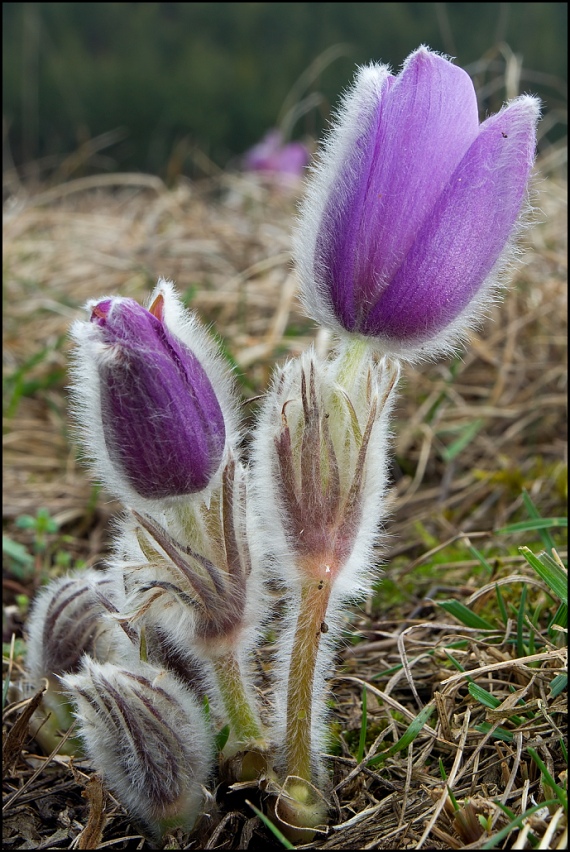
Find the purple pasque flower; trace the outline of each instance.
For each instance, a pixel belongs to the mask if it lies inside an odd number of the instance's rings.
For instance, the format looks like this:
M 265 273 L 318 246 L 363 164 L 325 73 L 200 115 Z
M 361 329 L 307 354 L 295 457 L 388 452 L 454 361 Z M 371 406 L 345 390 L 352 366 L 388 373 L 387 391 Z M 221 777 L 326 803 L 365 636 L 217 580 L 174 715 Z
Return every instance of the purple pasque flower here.
M 267 173 L 280 176 L 300 177 L 309 161 L 309 151 L 303 143 L 296 141 L 285 143 L 281 131 L 275 128 L 266 133 L 263 139 L 246 152 L 243 158 L 243 167 L 249 171 Z
M 124 596 L 122 587 L 108 571 L 89 570 L 54 579 L 37 593 L 26 626 L 27 657 L 26 666 L 30 685 L 36 688 L 43 686 L 45 690 L 40 704 L 31 717 L 29 724 L 30 733 L 48 754 L 56 747 L 64 754 L 77 754 L 80 745 L 75 737 L 62 739 L 73 721 L 70 705 L 61 688 L 61 675 L 79 672 L 86 654 L 99 661 L 124 658 L 125 650 L 129 650 L 136 635 L 129 624 L 119 624 L 115 619 L 106 617 L 110 613 L 115 614 Z
M 109 788 L 140 825 L 145 834 L 158 842 L 166 832 L 179 826 L 190 832 L 202 809 L 204 798 L 203 784 L 207 783 L 213 765 L 213 747 L 211 730 L 198 697 L 173 674 L 140 661 L 132 668 L 107 663 L 99 663 L 85 655 L 80 671 L 62 678 L 63 686 L 75 706 L 80 735 L 91 763 Z
M 160 524 L 148 514 L 133 511 L 134 527 L 125 526 L 123 538 L 116 544 L 124 559 L 122 569 L 127 597 L 125 611 L 129 628 L 146 633 L 149 658 L 181 674 L 181 670 L 201 672 L 215 692 L 213 705 L 220 718 L 230 722 L 231 735 L 223 751 L 227 756 L 245 747 L 264 752 L 267 746 L 256 706 L 250 659 L 252 648 L 257 640 L 259 627 L 268 615 L 269 602 L 265 588 L 254 514 L 248 504 L 248 471 L 229 453 L 218 486 L 209 490 L 208 500 L 179 503 L 165 509 Z
M 292 587 L 315 584 L 321 590 L 334 588 L 341 601 L 367 591 L 371 574 L 370 557 L 384 510 L 388 440 L 388 421 L 399 373 L 398 367 L 383 360 L 377 363 L 368 348 L 357 345 L 358 353 L 352 353 L 349 345 L 341 346 L 336 357 L 326 362 L 310 350 L 298 359 L 286 363 L 278 372 L 262 408 L 253 447 L 255 497 L 258 514 L 266 531 L 266 547 L 275 553 L 275 568 L 281 581 L 289 582 Z
M 74 393 L 78 402 L 78 417 L 84 433 L 86 447 L 99 474 L 113 491 L 132 502 L 134 494 L 154 501 L 194 494 L 206 488 L 220 467 L 228 437 L 228 424 L 223 400 L 228 396 L 220 370 L 209 350 L 205 334 L 194 319 L 186 313 L 167 282 L 160 282 L 148 310 L 131 299 L 118 297 L 106 298 L 88 305 L 91 312 L 90 323 L 75 323 L 72 333 L 79 344 L 76 357 Z M 221 383 L 221 401 L 217 392 L 219 379 Z
M 340 330 L 375 339 L 383 351 L 412 360 L 449 349 L 462 338 L 467 324 L 489 305 L 527 193 L 527 184 L 534 159 L 539 100 L 528 95 L 517 98 L 479 125 L 476 93 L 467 72 L 422 46 L 407 59 L 399 76 L 391 75 L 387 66 L 375 65 L 361 68 L 339 111 L 337 123 L 325 143 L 302 207 L 296 238 L 296 255 L 306 308 L 317 321 Z
M 108 572 L 90 570 L 73 575 L 57 578 L 41 589 L 35 599 L 27 623 L 27 668 L 33 681 L 38 684 L 43 678 L 50 679 L 54 675 L 78 671 L 81 664 L 81 658 L 86 652 L 96 659 L 109 659 L 114 643 L 114 624 L 103 616 L 114 607 L 113 599 L 117 597 L 117 584 Z

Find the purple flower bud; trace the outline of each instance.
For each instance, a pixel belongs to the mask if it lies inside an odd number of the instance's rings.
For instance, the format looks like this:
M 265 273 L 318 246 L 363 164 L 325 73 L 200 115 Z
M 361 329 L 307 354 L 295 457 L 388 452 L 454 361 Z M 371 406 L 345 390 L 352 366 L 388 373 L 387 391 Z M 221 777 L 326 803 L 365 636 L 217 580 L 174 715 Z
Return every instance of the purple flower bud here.
M 91 571 L 55 579 L 41 590 L 34 601 L 27 625 L 27 666 L 33 681 L 39 684 L 42 678 L 50 679 L 52 675 L 78 671 L 82 656 L 87 653 L 97 659 L 105 660 L 109 657 L 115 631 L 113 623 L 103 617 L 108 610 L 104 602 L 116 597 L 115 582 L 108 572 Z
M 193 692 L 184 686 L 171 674 L 142 663 L 133 671 L 109 663 L 99 664 L 85 656 L 81 671 L 62 680 L 74 703 L 81 736 L 91 762 L 118 799 L 145 828 L 145 832 L 158 841 L 167 831 L 179 826 L 187 831 L 191 830 L 200 811 L 204 798 L 202 786 L 207 780 L 211 770 L 213 753 L 210 729 L 199 702 Z
M 30 684 L 36 687 L 45 686 L 42 702 L 30 720 L 30 732 L 49 754 L 57 744 L 63 754 L 78 753 L 79 745 L 74 737 L 61 743 L 61 737 L 69 728 L 73 720 L 68 699 L 61 691 L 60 674 L 78 672 L 85 654 L 102 661 L 115 655 L 123 657 L 125 634 L 115 621 L 104 617 L 108 612 L 116 609 L 114 601 L 119 602 L 120 591 L 109 572 L 91 570 L 53 580 L 39 592 L 35 599 L 27 622 L 27 668 Z
M 387 425 L 398 375 L 398 368 L 383 361 L 378 364 L 371 358 L 368 348 L 358 345 L 342 347 L 335 359 L 325 363 L 311 351 L 283 366 L 266 396 L 258 424 L 253 453 L 255 490 L 254 495 L 258 513 L 266 531 L 267 547 L 275 553 L 275 570 L 294 587 L 314 582 L 321 589 L 334 586 L 339 599 L 354 596 L 368 589 L 372 547 L 376 540 L 378 523 L 384 513 L 384 496 L 387 480 L 385 472 L 388 442 Z
M 307 308 L 315 319 L 338 330 L 374 338 L 385 351 L 410 360 L 447 350 L 460 339 L 468 322 L 492 303 L 492 293 L 526 196 L 528 181 L 534 158 L 539 101 L 531 96 L 521 96 L 480 125 L 474 87 L 467 73 L 423 46 L 408 58 L 399 76 L 392 76 L 385 65 L 362 67 L 339 112 L 338 121 L 326 143 L 302 208 L 295 248 Z
M 149 311 L 131 299 L 115 297 L 91 303 L 91 323 L 76 323 L 73 332 L 78 344 L 75 391 L 79 404 L 79 417 L 83 422 L 87 450 L 94 459 L 97 471 L 112 489 L 131 502 L 134 495 L 153 500 L 180 497 L 204 490 L 220 467 L 226 444 L 228 428 L 213 382 L 218 386 L 220 368 L 212 360 L 204 335 L 193 318 L 187 315 L 167 283 L 161 282 Z

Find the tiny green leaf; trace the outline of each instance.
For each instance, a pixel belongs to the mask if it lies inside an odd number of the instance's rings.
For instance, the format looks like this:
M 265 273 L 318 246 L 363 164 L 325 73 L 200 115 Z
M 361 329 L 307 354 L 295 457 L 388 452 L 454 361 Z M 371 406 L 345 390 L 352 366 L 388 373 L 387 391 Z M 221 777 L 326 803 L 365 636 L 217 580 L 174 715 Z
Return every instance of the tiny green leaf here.
M 295 850 L 296 848 L 282 833 L 266 815 L 248 800 L 246 800 L 246 804 L 248 804 L 265 825 L 282 844 L 287 850 Z
M 362 717 L 360 735 L 357 756 L 357 763 L 360 764 L 363 759 L 366 740 L 367 724 L 367 690 L 365 686 L 362 691 Z
M 437 602 L 438 605 L 466 626 L 472 628 L 484 630 L 495 630 L 496 628 L 485 619 L 474 613 L 458 601 L 449 600 L 447 601 Z
M 33 557 L 22 544 L 13 540 L 8 535 L 3 535 L 2 539 L 3 553 L 7 555 L 7 556 L 25 566 L 29 566 L 33 564 Z
M 221 752 L 225 746 L 228 740 L 230 732 L 230 726 L 226 724 L 215 736 L 215 744 L 217 751 Z
M 552 697 L 555 698 L 559 695 L 566 690 L 568 682 L 568 678 L 567 674 L 560 674 L 555 677 L 552 681 L 550 685 L 550 692 Z
M 567 573 L 554 560 L 550 559 L 547 561 L 537 556 L 527 547 L 520 547 L 519 551 L 530 565 L 562 603 L 568 605 L 568 578 Z
M 368 761 L 368 765 L 372 766 L 401 751 L 406 748 L 418 735 L 421 730 L 429 720 L 434 711 L 434 706 L 428 703 L 412 721 L 400 739 L 395 743 L 385 752 L 372 758 Z

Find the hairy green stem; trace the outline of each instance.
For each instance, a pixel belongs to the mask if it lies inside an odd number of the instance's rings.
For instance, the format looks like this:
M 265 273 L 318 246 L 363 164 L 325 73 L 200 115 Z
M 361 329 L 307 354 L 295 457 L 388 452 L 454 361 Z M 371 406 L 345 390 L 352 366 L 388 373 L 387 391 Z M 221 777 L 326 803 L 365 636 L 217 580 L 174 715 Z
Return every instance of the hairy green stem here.
M 322 632 L 326 630 L 325 617 L 331 590 L 331 583 L 329 579 L 312 581 L 303 586 L 299 613 L 296 626 L 288 679 L 286 740 L 286 758 L 287 774 L 299 777 L 308 782 L 312 782 L 312 770 L 311 761 L 312 747 L 311 734 L 313 689 L 316 661 Z
M 216 678 L 229 720 L 232 742 L 236 751 L 246 747 L 252 747 L 262 750 L 266 747 L 266 743 L 257 713 L 248 700 L 239 662 L 233 654 L 225 657 L 218 657 L 212 660 Z
M 346 343 L 342 351 L 342 356 L 339 365 L 337 376 L 337 380 L 343 387 L 348 388 L 357 387 L 361 380 L 362 376 L 363 367 L 368 361 L 372 350 L 369 342 L 355 338 Z

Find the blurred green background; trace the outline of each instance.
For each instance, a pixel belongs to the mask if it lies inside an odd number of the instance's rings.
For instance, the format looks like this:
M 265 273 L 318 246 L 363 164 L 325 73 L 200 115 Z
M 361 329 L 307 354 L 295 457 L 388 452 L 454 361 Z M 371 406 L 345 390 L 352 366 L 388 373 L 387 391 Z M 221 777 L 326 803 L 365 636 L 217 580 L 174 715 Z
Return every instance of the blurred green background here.
M 547 115 L 542 127 L 541 145 L 547 146 L 566 136 L 567 3 L 110 3 L 46 3 L 3 3 L 4 105 L 4 168 L 34 162 L 35 177 L 65 177 L 88 171 L 137 169 L 165 176 L 197 170 L 195 152 L 201 152 L 201 161 L 227 168 L 269 128 L 280 124 L 288 138 L 315 138 L 321 131 L 339 95 L 353 77 L 354 65 L 372 60 L 388 62 L 397 70 L 407 55 L 421 43 L 451 55 L 473 75 L 479 92 L 482 114 L 497 110 L 507 96 L 530 90 L 543 98 Z

